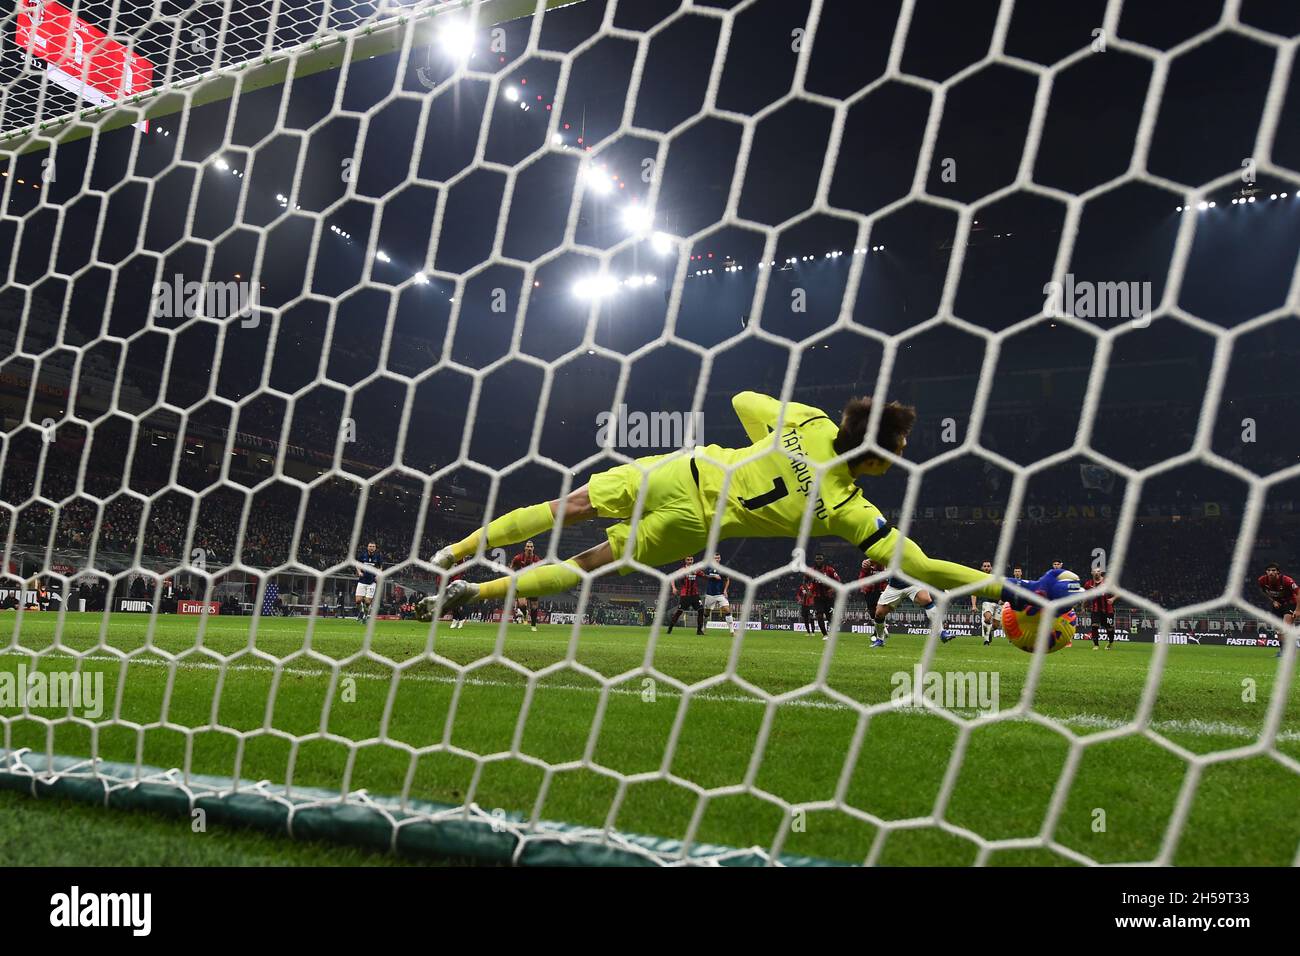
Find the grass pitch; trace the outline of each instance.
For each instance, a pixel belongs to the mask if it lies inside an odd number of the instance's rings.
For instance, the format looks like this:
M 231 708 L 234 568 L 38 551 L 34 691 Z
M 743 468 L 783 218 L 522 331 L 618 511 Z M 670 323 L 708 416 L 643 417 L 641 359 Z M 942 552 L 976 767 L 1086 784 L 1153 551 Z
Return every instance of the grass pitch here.
M 292 840 L 252 829 L 213 825 L 203 834 L 194 834 L 189 818 L 102 808 L 64 800 L 36 800 L 16 792 L 0 791 L 0 866 L 114 867 L 153 866 L 297 866 L 326 867 L 349 866 L 414 866 L 427 862 L 330 843 Z
M 1174 862 L 1187 865 L 1290 865 L 1299 844 L 1300 691 L 1292 681 L 1285 703 L 1272 702 L 1281 663 L 1264 649 L 1170 646 L 1145 733 L 1117 734 L 1139 716 L 1155 646 L 1130 643 L 1095 652 L 1086 641 L 1047 657 L 1032 694 L 1034 712 L 1057 720 L 1057 727 L 1007 715 L 1023 697 L 1032 658 L 1001 640 L 986 648 L 974 637 L 935 647 L 927 669 L 980 682 L 996 698 L 1002 718 L 978 718 L 973 699 L 944 701 L 972 727 L 913 708 L 864 716 L 850 702 L 883 705 L 910 679 L 925 650 L 925 638 L 894 635 L 885 649 L 871 650 L 866 635 L 842 634 L 834 647 L 794 632 L 754 632 L 737 642 L 718 629 L 698 638 L 691 627 L 656 636 L 639 628 L 476 625 L 457 630 L 408 622 L 377 622 L 368 646 L 365 628 L 352 621 L 263 620 L 215 618 L 70 614 L 55 646 L 55 615 L 29 614 L 16 640 L 48 671 L 76 668 L 69 651 L 89 651 L 82 672 L 103 672 L 107 711 L 97 721 L 98 755 L 104 759 L 315 787 L 400 795 L 409 777 L 411 798 L 536 814 L 537 818 L 593 826 L 610 824 L 621 776 L 631 779 L 611 821 L 622 831 L 681 839 L 698 816 L 697 842 L 770 848 L 787 813 L 794 823 L 781 851 L 859 863 L 871 855 L 884 864 L 969 864 L 980 850 L 970 833 L 993 841 L 1038 837 L 1064 774 L 1074 772 L 1053 836 L 1059 843 L 1103 863 L 1155 859 L 1168 839 L 1183 788 L 1193 794 L 1175 842 Z M 91 754 L 91 728 L 54 720 L 68 711 L 0 709 L 2 745 L 75 756 Z M 991 864 L 1071 862 L 1047 849 L 995 849 Z M 1271 711 L 1284 708 L 1274 747 L 1251 753 Z M 836 800 L 901 827 L 886 830 L 839 807 L 797 806 Z M 15 671 L 33 660 L 12 646 L 0 654 L 0 670 Z M 1212 756 L 1197 773 L 1190 758 Z M 341 665 L 331 701 L 334 662 Z

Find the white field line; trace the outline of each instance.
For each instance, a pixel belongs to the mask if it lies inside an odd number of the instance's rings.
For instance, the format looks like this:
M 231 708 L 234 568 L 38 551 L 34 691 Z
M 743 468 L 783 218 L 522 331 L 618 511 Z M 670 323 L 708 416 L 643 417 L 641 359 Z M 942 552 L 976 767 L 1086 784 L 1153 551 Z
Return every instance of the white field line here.
M 1258 730 L 1225 722 L 1193 719 L 1150 721 L 1149 728 L 1159 733 L 1256 739 Z M 1064 725 L 1085 730 L 1110 730 L 1128 726 L 1132 722 L 1102 715 L 1084 713 L 1064 716 L 1044 715 Z M 785 701 L 779 706 L 834 711 L 853 711 L 850 706 L 831 700 L 803 697 Z M 765 705 L 768 701 L 750 695 L 701 692 L 692 695 L 692 699 L 710 702 Z M 467 686 L 522 690 L 525 683 L 466 676 L 463 683 Z M 402 681 L 451 685 L 457 682 L 456 676 L 409 672 L 402 675 Z M 539 691 L 598 694 L 599 688 L 593 685 L 558 684 L 546 682 L 539 685 Z M 331 669 L 284 666 L 278 669 L 282 675 L 310 678 L 329 678 Z M 276 667 L 264 664 L 225 664 L 226 673 L 275 673 Z M 340 676 L 387 682 L 392 680 L 391 673 L 340 669 Z M 222 665 L 212 662 L 192 662 L 175 662 L 176 670 L 223 670 Z M 132 665 L 166 668 L 173 663 L 155 658 L 133 658 Z M 638 686 L 610 687 L 610 694 L 641 697 L 642 689 Z M 122 659 L 109 655 L 87 655 L 80 660 L 120 664 Z M 907 706 L 894 709 L 888 712 L 920 716 L 931 712 L 925 709 Z M 1276 736 L 1279 742 L 1300 742 L 1300 731 L 1282 731 Z M 684 695 L 675 689 L 655 687 L 656 697 L 679 698 Z M 953 710 L 959 716 L 971 718 L 978 716 L 975 710 Z M 0 652 L 1 659 L 8 652 Z
M 556 633 L 569 634 L 570 625 L 542 625 L 552 631 L 535 634 L 507 632 L 507 648 L 516 652 L 538 648 L 554 651 Z M 825 644 L 815 638 L 792 637 L 795 632 L 753 631 L 746 634 L 752 639 L 784 639 L 790 641 L 790 647 L 763 646 L 764 654 L 802 655 L 807 647 L 825 648 Z M 453 636 L 444 624 L 440 624 L 437 632 L 438 648 L 448 647 L 450 641 L 476 640 L 492 646 L 496 645 L 498 624 L 486 625 L 480 622 L 470 634 L 461 633 Z M 250 630 L 247 618 L 210 618 L 206 622 L 205 638 L 225 636 L 232 634 L 247 637 Z M 337 628 L 327 626 L 340 622 L 334 619 L 318 619 L 316 625 L 318 629 L 313 637 L 314 649 L 319 650 L 322 642 L 335 639 L 346 640 L 349 633 L 360 634 L 365 631 L 357 626 Z M 957 647 L 951 647 L 944 655 L 942 662 L 948 670 L 959 664 L 977 665 L 977 669 L 989 667 L 989 660 L 985 655 L 956 657 Z M 1222 668 L 1189 666 L 1185 658 L 1179 658 L 1177 664 L 1166 663 L 1166 671 L 1182 675 L 1201 674 L 1222 677 Z M 585 635 L 579 639 L 579 650 L 628 650 L 627 640 L 597 640 Z M 682 652 L 694 652 L 695 648 L 679 645 L 661 630 L 657 650 L 667 658 Z M 302 618 L 289 619 L 264 619 L 259 625 L 259 636 L 274 637 L 282 633 L 277 625 L 306 621 Z M 113 630 L 145 630 L 149 623 L 148 618 L 141 616 L 119 622 L 115 616 L 112 625 Z M 389 643 L 408 639 L 391 631 L 381 632 L 377 629 L 371 646 L 378 652 Z M 870 635 L 843 632 L 839 634 L 839 647 L 869 644 Z M 713 642 L 706 640 L 710 647 L 724 653 L 729 651 L 732 636 L 721 631 L 714 631 L 721 640 Z M 1270 672 L 1276 672 L 1272 653 L 1268 653 L 1268 661 L 1261 669 Z M 422 628 L 414 634 L 422 648 L 428 632 Z M 915 661 L 907 660 L 903 669 L 910 673 Z M 0 647 L 0 657 L 12 651 L 12 647 Z M 939 671 L 937 659 L 930 669 Z M 619 625 L 629 630 L 646 630 Z M 1155 645 L 1136 645 L 1142 648 L 1151 648 Z M 491 626 L 490 632 L 484 632 L 482 628 Z M 918 635 L 893 635 L 912 638 Z M 907 648 L 920 647 L 909 643 Z M 1175 646 L 1174 650 L 1182 650 L 1182 646 Z M 636 647 L 643 650 L 644 644 Z

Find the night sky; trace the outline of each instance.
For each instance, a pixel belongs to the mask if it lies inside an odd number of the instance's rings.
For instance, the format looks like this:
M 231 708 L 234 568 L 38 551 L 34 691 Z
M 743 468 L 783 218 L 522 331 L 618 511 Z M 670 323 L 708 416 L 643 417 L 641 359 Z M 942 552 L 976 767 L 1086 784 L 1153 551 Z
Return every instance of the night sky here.
M 126 128 L 58 148 L 55 181 L 37 189 L 44 151 L 8 163 L 0 237 L 3 370 L 40 378 L 41 369 L 72 369 L 77 348 L 121 368 L 134 396 L 123 411 L 164 427 L 185 427 L 160 401 L 190 413 L 191 426 L 233 426 L 316 445 L 348 413 L 388 461 L 427 475 L 456 461 L 468 430 L 470 456 L 490 470 L 517 463 L 533 434 L 535 405 L 548 394 L 539 450 L 583 475 L 598 466 L 594 419 L 615 400 L 623 356 L 631 356 L 623 401 L 632 409 L 704 410 L 708 441 L 738 442 L 729 396 L 743 387 L 779 392 L 795 359 L 797 398 L 835 410 L 851 395 L 879 391 L 919 406 L 918 435 L 933 433 L 946 416 L 967 424 L 988 345 L 977 330 L 1000 331 L 1040 312 L 1070 215 L 1067 202 L 1127 173 L 1153 74 L 1152 60 L 1114 46 L 1056 72 L 1028 187 L 999 194 L 1018 177 L 1040 81 L 1031 64 L 1051 66 L 1088 48 L 1107 7 L 1102 1 L 1016 3 L 1001 58 L 949 85 L 930 165 L 917 176 L 923 139 L 940 84 L 987 56 L 1000 6 L 990 0 L 918 1 L 896 76 L 884 82 L 901 4 L 831 0 L 822 5 L 801 98 L 781 101 L 795 79 L 794 30 L 808 30 L 809 0 L 760 0 L 735 17 L 713 111 L 702 110 L 724 22 L 703 8 L 672 21 L 648 45 L 636 101 L 627 103 L 638 50 L 632 35 L 597 38 L 607 3 L 591 0 L 545 15 L 537 54 L 527 54 L 529 19 L 504 25 L 504 53 L 479 35 L 467 77 L 439 45 L 388 55 L 157 120 L 148 136 Z M 1158 310 L 1148 328 L 1125 330 L 1100 368 L 1094 334 L 1044 318 L 1002 340 L 982 443 L 1015 464 L 1068 447 L 1090 380 L 1104 375 L 1091 446 L 1122 463 L 1143 468 L 1189 448 L 1186 427 L 1134 427 L 1133 407 L 1176 408 L 1194 424 L 1204 401 L 1217 337 L 1285 304 L 1300 250 L 1300 70 L 1287 77 L 1272 158 L 1290 177 L 1261 169 L 1253 186 L 1234 175 L 1254 150 L 1276 51 L 1263 40 L 1229 30 L 1172 60 L 1155 112 L 1147 169 L 1163 183 L 1130 179 L 1087 199 L 1068 270 L 1080 281 L 1149 283 L 1157 307 L 1163 298 L 1181 222 L 1198 220 L 1177 305 L 1208 324 L 1200 331 Z M 1216 449 L 1263 474 L 1296 461 L 1294 376 L 1300 342 L 1293 316 L 1235 339 L 1224 397 L 1211 408 Z M 174 274 L 217 280 L 256 277 L 266 311 L 258 326 L 148 318 L 151 284 Z M 1218 22 L 1222 2 L 1126 3 L 1117 36 L 1164 51 Z M 1241 19 L 1281 38 L 1300 34 L 1300 5 L 1247 1 Z M 595 303 L 574 295 L 574 283 L 600 271 L 599 253 L 616 248 L 608 273 L 651 278 Z M 650 31 L 680 8 L 675 0 L 622 2 L 614 27 Z M 532 464 L 502 484 L 507 500 L 559 490 L 557 470 Z M 660 184 L 651 227 L 631 238 L 623 210 L 651 196 L 647 162 Z M 837 161 L 826 169 L 835 103 L 874 83 L 846 112 Z M 320 5 L 286 4 L 283 40 L 301 36 Z M 246 10 L 234 19 L 231 51 L 254 49 L 259 34 Z M 961 219 L 959 203 L 973 218 L 960 276 L 949 275 Z M 1194 188 L 1231 176 L 1208 195 L 1215 209 L 1176 211 Z M 138 47 L 165 64 L 170 38 L 155 28 Z M 463 468 L 437 473 L 482 492 L 487 478 Z M 1244 415 L 1259 420 L 1259 442 L 1243 448 L 1237 438 Z M 747 119 L 759 113 L 743 175 L 736 173 Z M 563 240 L 572 198 L 585 189 L 572 245 Z M 464 418 L 477 371 L 484 370 L 472 430 Z M 104 440 L 120 441 L 125 416 L 100 420 Z M 654 230 L 682 239 L 667 257 L 654 249 Z M 953 323 L 932 324 L 951 282 Z M 1191 466 L 1169 481 L 1223 483 Z M 560 54 L 577 50 L 560 100 Z M 944 449 L 919 440 L 909 455 L 922 461 Z M 824 176 L 828 209 L 809 214 Z M 894 349 L 892 375 L 879 382 L 887 344 Z M 396 432 L 406 407 L 410 426 L 402 448 Z M 1093 329 L 1114 328 L 1126 319 L 1089 319 Z M 584 180 L 593 164 L 608 194 Z M 795 290 L 806 296 L 806 312 L 790 310 Z M 6 24 L 3 69 L 15 56 Z M 366 261 L 371 241 L 390 261 Z M 643 133 L 620 132 L 624 113 Z

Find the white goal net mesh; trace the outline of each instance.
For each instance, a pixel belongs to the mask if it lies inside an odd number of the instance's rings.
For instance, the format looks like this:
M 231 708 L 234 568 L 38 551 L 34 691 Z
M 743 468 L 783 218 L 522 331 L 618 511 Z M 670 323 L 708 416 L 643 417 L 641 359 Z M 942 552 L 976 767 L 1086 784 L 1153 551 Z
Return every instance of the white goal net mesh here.
M 1282 292 L 1199 311 L 1187 299 L 1221 284 L 1208 216 L 1295 198 L 1296 36 L 1243 0 L 1201 5 L 1154 38 L 1115 0 L 1047 24 L 1023 3 L 946 4 L 904 0 L 868 14 L 844 2 L 227 3 L 17 3 L 0 36 L 0 379 L 5 387 L 0 499 L 5 596 L 15 598 L 0 661 L 28 697 L 0 699 L 0 771 L 37 789 L 71 782 L 105 798 L 173 792 L 189 807 L 236 807 L 241 796 L 279 808 L 296 835 L 347 829 L 333 810 L 367 810 L 379 845 L 540 859 L 560 848 L 590 862 L 931 862 L 950 852 L 979 865 L 1037 851 L 1077 863 L 1180 860 L 1185 831 L 1234 766 L 1251 764 L 1250 786 L 1294 788 L 1300 769 L 1291 641 L 1279 615 L 1253 605 L 1268 506 L 1298 474 L 1293 457 L 1265 465 L 1223 440 L 1237 352 L 1296 319 L 1300 284 L 1292 232 L 1271 236 L 1261 269 Z M 975 660 L 980 626 L 968 592 L 936 596 L 959 644 L 913 609 L 909 656 L 871 662 L 855 551 L 827 541 L 718 542 L 737 628 L 710 628 L 702 645 L 665 632 L 681 567 L 587 576 L 577 592 L 543 599 L 540 635 L 492 606 L 462 628 L 404 620 L 417 596 L 446 586 L 429 561 L 436 550 L 513 508 L 566 494 L 602 468 L 694 442 L 743 445 L 728 400 L 743 387 L 837 412 L 849 396 L 903 397 L 921 410 L 914 450 L 866 494 L 934 556 L 1034 578 L 1059 554 L 1081 575 L 1104 566 L 1130 635 L 1157 634 L 1141 667 L 1101 707 L 1062 670 L 1075 651 Z M 1134 456 L 1107 438 L 1121 390 L 1165 373 L 1125 362 L 1194 339 L 1205 347 L 1184 448 Z M 1285 653 L 1236 721 L 1182 707 L 1209 680 L 1174 647 L 1186 621 L 1213 617 Z M 1217 142 L 1179 139 L 1212 58 L 1252 60 L 1254 107 Z M 1139 581 L 1149 538 L 1165 549 L 1210 546 L 1214 588 L 1190 597 Z M 839 568 L 827 642 L 798 631 L 794 575 L 822 548 Z M 1141 529 L 1198 467 L 1238 490 L 1203 492 L 1196 519 Z M 371 618 L 351 622 L 356 557 L 376 539 L 386 562 Z M 1123 234 L 1127 207 L 1163 217 L 1154 270 Z M 542 557 L 560 561 L 604 539 L 587 524 L 538 538 Z M 102 706 L 57 700 L 56 685 L 99 674 L 107 686 Z M 1081 468 L 1090 525 L 1049 492 Z M 484 581 L 508 566 L 516 548 L 482 549 L 465 574 Z M 1172 412 L 1136 402 L 1128 419 L 1141 444 Z M 1146 821 L 1113 846 L 1103 836 L 1128 799 Z M 1236 670 L 1221 695 L 1246 698 Z M 1076 391 L 1037 390 L 1054 374 Z

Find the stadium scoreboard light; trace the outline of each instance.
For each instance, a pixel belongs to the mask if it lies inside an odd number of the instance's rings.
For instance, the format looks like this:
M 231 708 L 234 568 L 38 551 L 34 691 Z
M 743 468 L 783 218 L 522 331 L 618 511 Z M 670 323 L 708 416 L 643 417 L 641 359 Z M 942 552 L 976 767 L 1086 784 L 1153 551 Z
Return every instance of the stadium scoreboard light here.
M 52 83 L 93 105 L 108 106 L 125 97 L 149 91 L 152 87 L 154 66 L 150 60 L 135 53 L 94 25 L 72 14 L 70 10 L 53 0 L 27 0 L 15 21 L 15 42 L 30 58 L 45 62 L 45 74 Z M 144 132 L 148 132 L 148 120 L 142 120 L 132 125 Z

